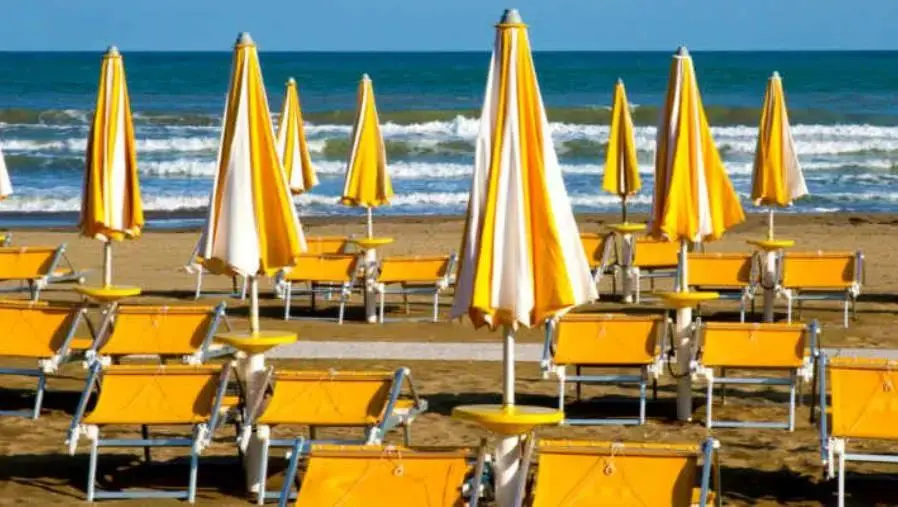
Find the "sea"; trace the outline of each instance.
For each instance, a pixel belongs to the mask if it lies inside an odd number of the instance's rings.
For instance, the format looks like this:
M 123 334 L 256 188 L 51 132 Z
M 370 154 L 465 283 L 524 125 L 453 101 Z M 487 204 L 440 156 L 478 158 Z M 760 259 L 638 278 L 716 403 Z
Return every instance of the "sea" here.
M 302 216 L 328 216 L 360 213 L 339 204 L 359 79 L 364 72 L 372 77 L 396 196 L 390 205 L 377 210 L 377 215 L 458 215 L 464 213 L 473 167 L 474 145 L 490 56 L 488 52 L 332 53 L 261 52 L 260 61 L 275 126 L 287 78 L 297 78 L 312 158 L 322 184 L 294 200 Z M 797 149 L 811 195 L 796 202 L 787 213 L 898 212 L 898 52 L 693 52 L 702 97 L 714 137 L 729 174 L 748 212 L 751 170 L 760 109 L 768 77 L 777 70 L 783 77 Z M 23 226 L 74 225 L 80 205 L 85 149 L 99 74 L 102 52 L 6 53 L 0 53 L 0 142 L 16 193 L 0 203 L 4 223 Z M 134 117 L 143 202 L 154 227 L 201 225 L 210 194 L 232 53 L 123 52 Z M 654 140 L 671 59 L 670 52 L 546 52 L 533 55 L 568 193 L 577 212 L 617 212 L 619 200 L 600 191 L 612 90 L 618 77 L 624 81 L 632 107 L 643 190 L 630 201 L 632 211 L 648 211 L 652 200 Z

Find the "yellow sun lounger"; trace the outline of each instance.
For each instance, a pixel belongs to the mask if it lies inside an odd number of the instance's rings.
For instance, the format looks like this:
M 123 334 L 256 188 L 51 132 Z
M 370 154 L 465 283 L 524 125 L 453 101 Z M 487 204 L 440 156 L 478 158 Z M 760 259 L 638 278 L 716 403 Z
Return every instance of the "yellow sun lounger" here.
M 485 457 L 483 444 L 479 450 L 451 448 L 412 448 L 396 446 L 313 445 L 307 455 L 307 468 L 303 476 L 295 506 L 300 507 L 347 506 L 434 507 L 477 507 Z M 290 488 L 296 473 L 303 443 L 295 442 L 280 501 L 280 507 L 287 506 Z
M 220 323 L 224 322 L 226 328 L 230 329 L 225 314 L 226 304 L 222 302 L 215 306 L 157 306 L 119 305 L 107 313 L 98 333 L 98 338 L 86 353 L 88 363 L 100 360 L 106 365 L 128 356 L 153 356 L 162 360 L 173 357 L 179 358 L 186 364 L 201 364 L 211 357 L 212 341 Z
M 706 427 L 731 427 L 780 428 L 794 431 L 796 392 L 799 381 L 810 382 L 813 375 L 812 352 L 816 347 L 818 325 L 815 320 L 810 325 L 798 324 L 758 323 L 721 323 L 703 322 L 697 328 L 698 351 L 693 366 L 693 373 L 707 381 Z M 773 421 L 713 421 L 713 400 L 715 384 L 723 387 L 729 385 L 789 386 L 789 409 L 787 422 Z M 763 372 L 765 376 L 741 377 L 727 376 L 727 370 L 743 370 L 755 372 Z M 786 372 L 787 376 L 773 376 L 778 372 Z M 719 376 L 715 373 L 715 369 L 722 370 Z
M 348 253 L 352 244 L 349 237 L 339 236 L 318 236 L 316 237 L 306 237 L 307 248 L 306 253 L 319 255 L 326 254 L 343 254 Z
M 661 241 L 648 237 L 637 237 L 633 245 L 632 258 L 629 263 L 636 280 L 635 287 L 637 304 L 641 299 L 641 282 L 644 278 L 649 280 L 651 289 L 654 290 L 654 280 L 660 278 L 675 278 L 678 262 L 679 244 L 675 242 Z M 620 260 L 617 264 L 618 269 L 623 269 L 623 264 Z
M 868 440 L 898 440 L 898 361 L 872 358 L 831 357 L 821 354 L 818 364 L 818 388 L 822 414 L 819 425 L 822 461 L 827 470 L 827 478 L 838 477 L 838 505 L 843 507 L 845 500 L 845 462 L 850 461 L 898 464 L 898 455 L 850 452 L 847 443 Z M 832 400 L 827 402 L 828 389 Z
M 717 455 L 718 441 L 708 438 L 699 445 L 689 444 L 634 443 L 587 441 L 541 440 L 535 443 L 529 442 L 525 449 L 515 505 L 523 505 L 529 464 L 535 451 L 536 459 L 535 484 L 531 493 L 532 507 L 608 506 L 613 507 L 642 506 L 670 506 L 677 507 L 721 505 L 719 464 Z
M 256 396 L 257 405 L 246 407 L 245 422 L 240 444 L 245 450 L 253 433 L 261 442 L 260 475 L 262 482 L 258 497 L 260 505 L 267 498 L 277 497 L 278 493 L 266 493 L 265 481 L 270 447 L 292 447 L 295 439 L 271 439 L 271 429 L 275 426 L 305 426 L 309 428 L 308 438 L 303 438 L 303 455 L 309 446 L 318 443 L 344 443 L 373 444 L 380 443 L 386 433 L 397 427 L 404 428 L 406 445 L 410 437 L 410 426 L 416 417 L 427 409 L 426 401 L 418 397 L 408 369 L 400 368 L 394 372 L 278 371 L 268 368 L 259 387 L 262 393 L 271 388 L 270 397 Z M 323 427 L 359 428 L 364 431 L 360 438 L 349 440 L 318 440 L 317 430 Z M 401 399 L 403 385 L 408 385 L 410 397 Z
M 96 361 L 89 371 L 88 380 L 69 430 L 67 441 L 70 455 L 74 455 L 80 435 L 85 435 L 90 440 L 90 459 L 88 471 L 87 500 L 131 498 L 181 498 L 193 503 L 195 498 L 198 463 L 198 457 L 210 441 L 219 424 L 223 420 L 222 405 L 231 370 L 231 365 L 162 365 L 144 366 L 130 365 L 104 366 Z M 96 480 L 99 450 L 104 447 L 123 448 L 143 447 L 148 460 L 150 447 L 190 447 L 190 470 L 187 490 L 177 491 L 106 491 L 97 489 Z M 101 431 L 110 426 L 142 426 L 142 438 L 103 438 Z M 190 428 L 190 436 L 150 438 L 148 426 L 176 426 Z M 99 387 L 99 394 L 93 410 L 85 416 L 87 406 L 95 381 Z
M 648 381 L 659 377 L 663 370 L 662 353 L 668 329 L 667 319 L 662 316 L 643 316 L 603 313 L 578 313 L 565 315 L 547 326 L 541 365 L 546 378 L 548 373 L 554 374 L 559 383 L 559 410 L 565 410 L 565 388 L 568 383 L 574 383 L 577 389 L 577 398 L 580 399 L 581 384 L 639 384 L 639 418 L 566 418 L 564 424 L 585 425 L 644 424 Z M 639 374 L 582 374 L 583 367 L 595 369 L 623 368 L 638 369 Z M 567 372 L 567 367 L 574 367 L 577 373 L 570 376 Z
M 450 278 L 455 269 L 457 255 L 453 253 L 448 256 L 437 256 L 421 257 L 417 256 L 387 257 L 380 260 L 377 268 L 374 289 L 379 301 L 379 320 L 383 324 L 385 299 L 387 295 L 396 294 L 402 296 L 408 313 L 408 296 L 415 294 L 431 295 L 433 300 L 432 322 L 437 322 L 439 317 L 439 295 L 450 286 Z
M 13 358 L 24 358 L 36 361 L 36 368 L 0 368 L 0 375 L 36 377 L 38 381 L 33 408 L 29 410 L 0 410 L 0 415 L 11 416 L 23 416 L 35 419 L 39 417 L 46 386 L 47 376 L 55 373 L 62 364 L 70 360 L 74 352 L 81 352 L 90 345 L 91 339 L 76 338 L 76 333 L 86 314 L 87 306 L 39 302 L 0 300 L 0 357 Z
M 12 282 L 26 285 L 32 300 L 38 300 L 41 292 L 49 283 L 72 282 L 82 283 L 86 274 L 75 270 L 65 255 L 65 244 L 55 247 L 34 246 L 0 247 L 0 282 Z M 4 291 L 20 291 L 21 287 L 4 288 Z
M 853 315 L 856 310 L 857 299 L 860 294 L 864 276 L 863 255 L 861 251 L 856 252 L 785 252 L 780 254 L 777 263 L 777 293 L 786 299 L 788 320 L 792 320 L 792 302 L 797 300 L 799 313 L 801 309 L 801 302 L 805 300 L 844 300 L 843 326 L 848 328 L 849 306 Z
M 230 277 L 232 287 L 230 292 L 220 293 L 214 293 L 206 292 L 207 295 L 222 295 L 237 298 L 242 300 L 246 298 L 247 286 L 246 279 L 244 278 L 241 286 L 238 286 L 238 274 L 234 272 L 221 272 L 218 270 L 210 268 L 205 259 L 199 257 L 199 249 L 201 245 L 199 243 L 191 255 L 191 260 L 183 269 L 189 273 L 196 273 L 196 284 L 195 288 L 194 299 L 200 299 L 203 295 L 202 286 L 204 274 L 213 274 L 224 275 Z
M 740 304 L 740 322 L 744 322 L 747 304 L 753 301 L 758 284 L 760 270 L 757 255 L 750 253 L 688 253 L 687 258 L 687 282 L 690 288 L 698 290 L 711 290 L 717 292 L 721 299 L 739 300 Z
M 581 243 L 585 251 L 589 267 L 592 274 L 593 282 L 598 286 L 603 276 L 610 274 L 614 274 L 614 264 L 616 257 L 615 251 L 614 234 L 609 234 L 603 235 L 595 233 L 580 233 Z M 616 277 L 612 277 L 612 293 L 616 293 Z
M 296 265 L 284 274 L 284 295 L 285 307 L 284 316 L 285 320 L 290 320 L 292 297 L 299 295 L 311 295 L 311 306 L 314 311 L 316 295 L 321 294 L 329 296 L 335 294 L 339 296 L 339 308 L 338 323 L 342 324 L 345 310 L 345 306 L 356 284 L 360 262 L 360 256 L 347 254 L 339 255 L 323 254 L 325 255 L 303 254 L 297 260 Z M 293 289 L 293 283 L 305 283 L 308 287 L 301 289 Z

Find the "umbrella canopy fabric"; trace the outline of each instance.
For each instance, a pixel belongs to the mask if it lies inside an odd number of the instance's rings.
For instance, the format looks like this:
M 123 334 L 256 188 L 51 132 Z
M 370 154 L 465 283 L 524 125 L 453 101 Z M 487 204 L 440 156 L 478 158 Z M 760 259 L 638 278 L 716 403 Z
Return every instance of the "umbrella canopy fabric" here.
M 8 172 L 2 151 L 0 149 L 0 201 L 13 194 L 13 189 Z
M 712 137 L 701 99 L 691 58 L 685 48 L 680 48 L 672 61 L 667 94 L 661 123 L 657 131 L 655 169 L 655 185 L 652 214 L 651 234 L 671 241 L 680 240 L 700 242 L 718 239 L 729 228 L 744 221 L 744 214 L 738 197 L 733 188 Z
M 235 47 L 230 85 L 223 121 L 221 141 L 206 225 L 200 243 L 199 256 L 204 266 L 214 272 L 237 274 L 244 276 L 269 275 L 284 267 L 293 266 L 298 255 L 305 251 L 305 241 L 289 191 L 286 178 L 275 148 L 269 110 L 256 47 L 249 35 L 244 33 L 239 38 Z
M 303 121 L 295 79 L 291 78 L 287 81 L 285 96 L 277 132 L 277 151 L 285 171 L 289 187 L 292 194 L 297 195 L 304 193 L 319 183 L 312 164 L 305 135 Z
M 806 195 L 808 191 L 799 163 L 790 126 L 782 82 L 779 74 L 775 72 L 768 80 L 763 106 L 753 169 L 752 200 L 756 205 L 785 207 L 791 205 L 792 201 Z
M 515 11 L 509 11 L 497 27 L 475 152 L 475 165 L 461 252 L 461 262 L 452 313 L 455 318 L 468 313 L 475 326 L 505 326 L 510 328 L 538 326 L 549 318 L 597 297 L 551 137 L 534 67 L 526 28 Z
M 603 188 L 606 192 L 617 195 L 623 199 L 636 193 L 641 187 L 641 181 L 639 176 L 633 123 L 623 82 L 618 79 L 614 89 L 610 128 L 603 183 Z
M 123 62 L 118 49 L 112 46 L 103 57 L 96 108 L 91 127 L 86 152 L 85 173 L 79 229 L 82 235 L 106 241 L 139 238 L 144 222 L 138 174 L 133 124 Z
M 357 100 L 358 108 L 351 139 L 352 145 L 348 161 L 345 182 L 341 201 L 344 205 L 374 208 L 388 203 L 394 194 L 390 177 L 387 171 L 386 153 L 380 128 L 371 78 L 365 73 L 359 85 Z

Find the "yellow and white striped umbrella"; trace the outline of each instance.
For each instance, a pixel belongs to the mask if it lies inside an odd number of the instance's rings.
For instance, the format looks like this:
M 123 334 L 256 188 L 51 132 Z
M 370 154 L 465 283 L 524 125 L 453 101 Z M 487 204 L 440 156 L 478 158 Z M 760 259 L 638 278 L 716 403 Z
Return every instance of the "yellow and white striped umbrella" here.
M 702 104 L 691 57 L 682 46 L 674 57 L 670 72 L 667 95 L 661 123 L 657 132 L 655 168 L 655 185 L 652 214 L 651 232 L 654 236 L 676 241 L 700 242 L 718 239 L 729 228 L 744 221 L 744 215 L 738 196 L 734 190 L 714 142 Z
M 138 174 L 133 124 L 122 56 L 115 46 L 109 48 L 103 59 L 96 107 L 90 131 L 87 147 L 81 214 L 79 227 L 82 235 L 107 241 L 137 238 L 140 234 L 144 223 Z
M 238 274 L 255 280 L 256 275 L 270 275 L 283 268 L 294 265 L 296 259 L 305 249 L 304 238 L 275 145 L 267 99 L 261 73 L 256 46 L 248 34 L 242 33 L 235 46 L 231 78 L 223 122 L 221 141 L 207 219 L 198 254 L 205 267 L 216 273 Z
M 782 81 L 778 73 L 774 72 L 768 81 L 760 123 L 752 177 L 752 199 L 755 205 L 763 205 L 770 206 L 770 221 L 768 235 L 773 238 L 773 207 L 788 207 L 795 200 L 809 193 L 799 163 L 789 122 Z
M 13 189 L 2 151 L 0 149 L 0 201 L 13 194 Z
M 357 100 L 357 113 L 351 137 L 352 146 L 347 165 L 347 169 L 341 202 L 345 205 L 365 207 L 368 213 L 368 237 L 373 236 L 371 209 L 388 203 L 394 194 L 390 177 L 387 168 L 386 153 L 380 128 L 371 79 L 366 73 L 359 84 Z
M 508 11 L 498 26 L 476 144 L 474 176 L 469 199 L 459 274 L 453 307 L 454 317 L 468 313 L 475 325 L 502 326 L 509 328 L 538 326 L 553 316 L 597 297 L 557 158 L 537 81 L 526 28 L 516 11 Z
M 606 160 L 603 183 L 603 188 L 606 192 L 617 195 L 621 198 L 623 222 L 627 222 L 627 198 L 638 192 L 641 187 L 641 181 L 639 176 L 633 123 L 624 87 L 622 80 L 617 80 L 614 90 L 610 129 L 606 156 Z
M 304 193 L 319 183 L 312 164 L 305 135 L 303 121 L 295 79 L 291 78 L 287 81 L 284 101 L 277 132 L 277 150 L 282 164 L 286 172 L 289 188 L 292 194 L 297 195 Z

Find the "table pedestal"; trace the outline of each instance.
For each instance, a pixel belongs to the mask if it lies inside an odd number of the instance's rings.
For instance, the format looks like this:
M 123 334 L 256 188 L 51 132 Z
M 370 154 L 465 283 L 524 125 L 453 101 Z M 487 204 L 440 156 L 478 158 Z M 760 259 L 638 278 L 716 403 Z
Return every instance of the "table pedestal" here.
M 365 280 L 364 297 L 364 301 L 366 320 L 369 323 L 377 323 L 377 308 L 374 288 L 375 284 L 375 274 L 377 263 L 377 247 L 388 245 L 394 241 L 392 238 L 362 238 L 350 240 L 361 248 L 364 253 L 364 274 Z
M 631 260 L 633 259 L 634 249 L 634 233 L 641 232 L 646 229 L 646 224 L 630 223 L 626 222 L 619 224 L 612 224 L 607 226 L 613 231 L 620 242 L 621 260 L 622 258 L 621 275 L 622 299 L 625 303 L 633 303 L 633 276 Z
M 766 239 L 764 240 L 748 240 L 747 243 L 753 245 L 763 252 L 762 279 L 762 285 L 764 289 L 764 303 L 763 318 L 765 322 L 772 322 L 774 319 L 774 306 L 776 294 L 775 291 L 777 281 L 776 278 L 776 262 L 779 252 L 785 249 L 794 246 L 795 242 L 792 240 Z

